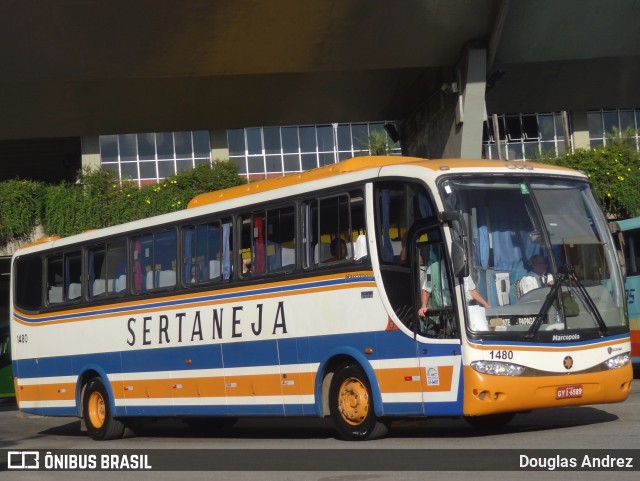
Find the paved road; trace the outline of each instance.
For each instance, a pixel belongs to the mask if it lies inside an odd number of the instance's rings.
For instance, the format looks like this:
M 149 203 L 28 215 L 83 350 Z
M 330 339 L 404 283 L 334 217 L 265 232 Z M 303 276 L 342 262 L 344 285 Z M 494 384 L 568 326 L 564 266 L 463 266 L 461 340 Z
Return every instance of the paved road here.
M 542 410 L 517 416 L 508 427 L 492 432 L 478 432 L 461 419 L 435 419 L 395 422 L 387 438 L 377 441 L 350 443 L 335 439 L 330 421 L 315 419 L 243 419 L 232 429 L 216 433 L 195 432 L 177 420 L 166 420 L 144 427 L 135 437 L 107 442 L 94 442 L 80 429 L 80 422 L 72 418 L 47 418 L 20 413 L 12 403 L 0 403 L 0 450 L 64 450 L 107 453 L 123 449 L 136 453 L 142 450 L 166 450 L 166 458 L 192 452 L 194 463 L 222 463 L 230 469 L 235 465 L 247 466 L 254 471 L 164 472 L 95 472 L 10 472 L 0 475 L 3 480 L 81 479 L 120 479 L 152 480 L 196 479 L 242 481 L 284 480 L 361 481 L 456 479 L 492 480 L 533 479 L 605 479 L 637 479 L 640 465 L 640 395 L 636 388 L 627 401 L 619 404 Z M 453 454 L 433 450 L 453 449 L 458 450 L 483 449 L 481 456 L 494 459 L 498 463 L 514 449 L 532 457 L 538 449 L 562 450 L 575 448 L 580 457 L 591 449 L 600 449 L 604 453 L 627 448 L 636 448 L 634 461 L 636 471 L 590 472 L 576 470 L 561 472 L 502 471 L 482 472 L 409 471 L 416 463 L 406 456 L 435 456 L 435 462 L 446 456 L 459 456 L 459 465 L 468 468 L 470 461 L 462 450 Z M 407 460 L 408 471 L 394 465 L 392 470 L 361 469 L 363 460 L 387 466 L 390 458 Z M 334 466 L 350 465 L 351 459 L 357 471 L 336 471 Z M 282 471 L 265 471 L 259 466 L 269 466 L 282 465 Z M 294 467 L 311 465 L 317 470 L 289 471 Z

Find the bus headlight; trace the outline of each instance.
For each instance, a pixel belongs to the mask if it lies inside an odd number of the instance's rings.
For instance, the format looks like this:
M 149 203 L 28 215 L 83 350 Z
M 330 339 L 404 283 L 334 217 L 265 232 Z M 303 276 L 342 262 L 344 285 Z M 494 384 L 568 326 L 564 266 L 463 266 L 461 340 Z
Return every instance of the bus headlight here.
M 480 361 L 473 361 L 470 366 L 479 373 L 503 376 L 519 376 L 523 374 L 526 367 L 515 364 L 497 361 L 486 361 L 482 360 Z
M 624 353 L 613 357 L 605 361 L 605 365 L 606 365 L 608 369 L 615 369 L 623 367 L 630 363 L 630 358 L 629 353 Z

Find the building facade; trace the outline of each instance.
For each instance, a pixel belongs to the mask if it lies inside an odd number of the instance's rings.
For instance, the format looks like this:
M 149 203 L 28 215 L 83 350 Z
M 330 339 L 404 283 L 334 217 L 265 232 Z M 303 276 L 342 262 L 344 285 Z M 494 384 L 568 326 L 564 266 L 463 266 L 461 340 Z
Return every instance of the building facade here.
M 97 166 L 111 170 L 122 180 L 131 180 L 141 185 L 159 182 L 165 178 L 203 163 L 208 164 L 219 159 L 229 159 L 237 164 L 239 174 L 253 180 L 299 172 L 334 163 L 356 156 L 369 154 L 367 139 L 375 132 L 386 133 L 385 122 L 361 122 L 286 126 L 252 127 L 223 130 L 106 135 L 83 140 L 83 145 L 92 144 L 98 147 L 98 152 L 83 154 L 83 164 Z M 548 113 L 505 114 L 489 117 L 483 124 L 482 158 L 509 160 L 534 160 L 546 157 L 555 157 L 577 148 L 596 148 L 607 143 L 607 134 L 627 131 L 635 141 L 636 149 L 640 149 L 640 108 L 623 109 L 598 109 L 577 113 L 552 112 Z M 402 154 L 401 146 L 387 136 L 391 154 Z

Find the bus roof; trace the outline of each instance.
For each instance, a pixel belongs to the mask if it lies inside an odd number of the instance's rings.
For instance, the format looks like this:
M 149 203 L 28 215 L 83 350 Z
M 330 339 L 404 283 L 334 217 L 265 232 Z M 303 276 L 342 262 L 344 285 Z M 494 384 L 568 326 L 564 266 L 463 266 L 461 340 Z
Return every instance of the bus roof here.
M 572 169 L 550 165 L 519 161 L 508 161 L 473 159 L 440 159 L 434 160 L 414 157 L 394 156 L 363 156 L 349 159 L 322 167 L 306 171 L 258 181 L 242 185 L 198 195 L 189 202 L 188 209 L 236 198 L 250 194 L 258 193 L 320 179 L 327 178 L 345 173 L 360 171 L 365 169 L 397 165 L 419 164 L 424 167 L 433 170 L 447 170 L 451 168 L 495 168 L 528 169 L 533 170 L 534 167 L 566 171 L 572 171 Z
M 195 197 L 188 203 L 188 208 L 196 207 L 255 193 L 267 191 L 278 188 L 285 187 L 310 181 L 325 178 L 344 173 L 389 165 L 402 164 L 424 161 L 424 159 L 408 157 L 392 156 L 364 156 L 349 159 L 322 167 L 301 172 L 258 181 L 238 186 L 202 194 Z
M 622 231 L 626 231 L 640 228 L 640 217 L 635 217 L 630 219 L 620 220 L 616 221 Z

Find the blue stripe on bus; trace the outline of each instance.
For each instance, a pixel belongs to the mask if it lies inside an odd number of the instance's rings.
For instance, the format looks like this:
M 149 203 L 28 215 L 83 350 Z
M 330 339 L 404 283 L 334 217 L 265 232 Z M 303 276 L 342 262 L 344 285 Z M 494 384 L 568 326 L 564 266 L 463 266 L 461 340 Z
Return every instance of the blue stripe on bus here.
M 277 405 L 260 405 L 204 406 L 200 405 L 186 406 L 176 406 L 176 415 L 181 416 L 204 416 L 269 415 L 283 415 L 316 417 L 315 404 L 288 405 L 284 405 L 285 413 L 281 404 Z M 392 416 L 423 415 L 424 407 L 422 403 L 396 403 L 384 403 L 384 414 Z M 139 406 L 127 407 L 127 415 L 166 415 L 167 410 L 172 407 L 168 406 L 157 406 L 143 407 Z M 437 403 L 442 405 L 436 410 L 447 415 L 461 414 L 460 406 L 456 403 Z M 435 408 L 428 411 L 435 413 Z
M 183 417 L 198 416 L 284 416 L 295 416 L 318 417 L 313 404 L 287 405 L 278 404 L 270 405 L 265 404 L 224 406 L 218 405 L 193 405 L 175 406 L 168 405 L 144 406 L 117 406 L 114 412 L 114 416 L 166 417 L 170 415 Z M 456 416 L 462 414 L 462 406 L 460 402 L 414 403 L 388 402 L 384 405 L 384 416 L 415 416 Z M 72 416 L 77 417 L 78 413 L 75 407 L 56 408 L 52 407 L 37 407 L 32 408 L 21 408 L 23 412 L 45 416 Z
M 229 299 L 286 292 L 339 285 L 345 285 L 373 281 L 375 277 L 371 276 L 359 276 L 308 282 L 299 284 L 270 287 L 200 296 L 195 295 L 186 299 L 173 299 L 148 303 L 141 302 L 140 304 L 78 312 L 61 315 L 53 315 L 35 319 L 14 312 L 14 317 L 23 322 L 36 324 L 40 323 L 74 319 L 79 318 L 102 316 L 135 311 L 142 309 L 166 308 L 199 303 L 222 301 Z
M 556 348 L 567 348 L 591 345 L 606 342 L 629 339 L 629 332 L 615 335 L 608 335 L 604 338 L 600 337 L 588 340 L 583 340 L 563 342 L 556 341 L 554 342 L 545 342 L 537 341 L 534 346 L 537 348 L 543 349 L 551 347 Z M 492 346 L 494 345 L 499 346 L 521 346 L 523 347 L 532 346 L 531 341 L 519 341 L 482 339 L 478 340 L 469 339 L 468 342 L 473 345 Z
M 318 363 L 325 360 L 326 353 L 348 347 L 363 352 L 367 348 L 372 347 L 374 352 L 366 357 L 370 360 L 409 358 L 416 357 L 415 341 L 400 331 L 379 332 L 319 336 L 300 338 L 199 345 L 181 345 L 171 347 L 103 353 L 81 354 L 46 358 L 46 362 L 36 359 L 14 360 L 14 368 L 17 376 L 22 379 L 40 377 L 79 375 L 86 366 L 93 365 L 101 366 L 109 373 L 125 373 L 169 371 L 185 371 L 205 369 L 235 368 L 297 364 Z M 460 344 L 428 344 L 428 357 L 449 356 L 453 348 Z
M 412 402 L 402 403 L 396 402 L 394 403 L 390 402 L 386 402 L 383 407 L 385 416 L 424 416 L 425 412 L 425 408 L 423 403 L 417 402 Z

